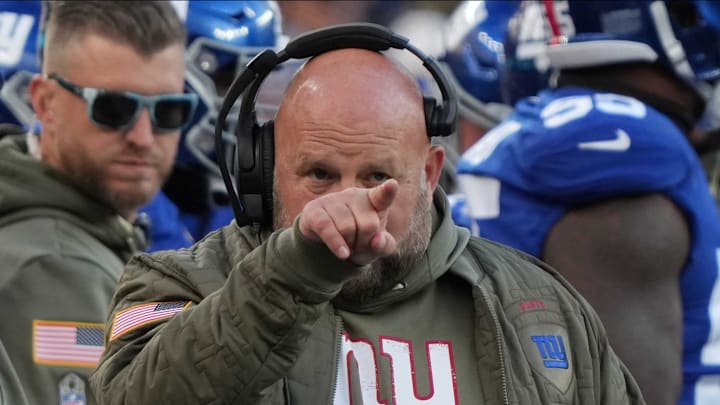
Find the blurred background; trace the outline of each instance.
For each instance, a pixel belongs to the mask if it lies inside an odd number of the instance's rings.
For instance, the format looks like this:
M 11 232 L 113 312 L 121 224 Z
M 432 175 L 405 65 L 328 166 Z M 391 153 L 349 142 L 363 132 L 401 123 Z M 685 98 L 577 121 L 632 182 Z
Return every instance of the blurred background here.
M 413 27 L 412 22 L 420 23 L 428 21 L 434 18 L 442 18 L 450 14 L 457 5 L 459 1 L 391 1 L 387 0 L 351 1 L 306 1 L 283 0 L 278 1 L 283 17 L 283 30 L 291 37 L 301 32 L 334 24 L 357 21 L 366 21 L 373 22 L 391 27 L 395 25 L 401 26 L 409 31 L 414 30 L 418 31 L 422 30 L 429 31 L 427 26 L 418 25 Z

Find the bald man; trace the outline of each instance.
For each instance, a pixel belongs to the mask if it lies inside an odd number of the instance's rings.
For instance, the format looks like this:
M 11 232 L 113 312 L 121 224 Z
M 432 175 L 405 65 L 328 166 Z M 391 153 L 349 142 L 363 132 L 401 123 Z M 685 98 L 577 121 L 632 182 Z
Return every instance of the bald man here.
M 281 103 L 276 122 L 274 227 L 260 231 L 232 224 L 212 234 L 188 250 L 137 256 L 127 265 L 106 329 L 106 351 L 90 382 L 101 404 L 394 404 L 486 404 L 643 403 L 636 384 L 610 348 L 596 314 L 546 265 L 509 249 L 469 236 L 468 232 L 453 225 L 444 194 L 437 186 L 445 152 L 428 141 L 420 91 L 411 78 L 379 52 L 345 48 L 314 57 L 296 75 Z

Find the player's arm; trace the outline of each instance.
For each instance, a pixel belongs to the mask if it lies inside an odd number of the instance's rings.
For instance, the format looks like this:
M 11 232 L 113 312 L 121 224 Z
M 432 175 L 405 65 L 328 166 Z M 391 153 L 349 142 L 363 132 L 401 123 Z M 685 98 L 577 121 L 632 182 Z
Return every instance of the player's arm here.
M 607 330 L 611 345 L 636 378 L 648 403 L 657 404 L 676 404 L 681 389 L 682 331 L 682 308 L 679 283 L 679 276 L 689 252 L 689 231 L 682 213 L 668 198 L 657 194 L 631 198 L 619 198 L 576 209 L 570 212 L 553 227 L 546 241 L 543 259 L 562 273 L 596 309 Z

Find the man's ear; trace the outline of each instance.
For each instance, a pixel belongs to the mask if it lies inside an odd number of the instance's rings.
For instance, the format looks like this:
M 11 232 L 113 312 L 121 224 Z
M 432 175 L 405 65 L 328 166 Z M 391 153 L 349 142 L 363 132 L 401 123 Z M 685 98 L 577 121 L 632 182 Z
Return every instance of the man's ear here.
M 425 164 L 425 170 L 429 202 L 430 200 L 432 203 L 432 196 L 438 184 L 445 157 L 445 152 L 442 146 L 436 145 L 431 145 L 427 157 Z
M 52 115 L 50 111 L 49 106 L 53 93 L 50 87 L 50 83 L 39 74 L 37 74 L 32 78 L 29 89 L 30 93 L 30 100 L 36 116 L 44 126 L 45 126 L 48 121 L 52 119 Z

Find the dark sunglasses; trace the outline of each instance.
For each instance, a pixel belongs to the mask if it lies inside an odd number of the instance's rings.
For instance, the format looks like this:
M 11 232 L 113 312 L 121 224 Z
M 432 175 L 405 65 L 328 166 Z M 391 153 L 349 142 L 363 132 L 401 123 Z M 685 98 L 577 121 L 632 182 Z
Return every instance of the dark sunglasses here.
M 90 120 L 95 124 L 103 128 L 122 131 L 131 128 L 139 117 L 143 107 L 148 107 L 153 128 L 157 132 L 171 132 L 180 130 L 187 125 L 193 116 L 199 99 L 195 93 L 164 94 L 151 96 L 145 96 L 130 92 L 119 92 L 102 89 L 78 86 L 64 79 L 56 74 L 49 74 L 47 77 L 56 81 L 60 86 L 85 100 L 88 106 L 87 112 Z

